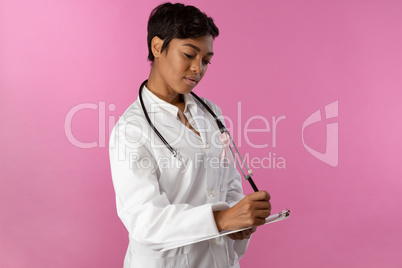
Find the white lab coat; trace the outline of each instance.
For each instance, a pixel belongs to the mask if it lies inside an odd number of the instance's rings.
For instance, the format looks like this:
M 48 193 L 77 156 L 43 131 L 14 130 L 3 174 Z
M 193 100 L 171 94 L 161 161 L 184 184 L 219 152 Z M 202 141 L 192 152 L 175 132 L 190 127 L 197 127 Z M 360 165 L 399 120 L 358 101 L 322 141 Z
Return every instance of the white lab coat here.
M 167 141 L 180 152 L 183 161 L 175 158 L 150 127 L 144 116 L 139 99 L 130 106 L 121 117 L 112 131 L 110 141 L 110 159 L 113 182 L 116 195 L 117 212 L 129 233 L 129 244 L 124 263 L 124 268 L 139 267 L 151 268 L 156 267 L 202 267 L 210 268 L 239 267 L 238 261 L 245 253 L 249 240 L 233 241 L 226 236 L 168 250 L 163 249 L 174 243 L 195 240 L 219 234 L 212 211 L 225 209 L 235 204 L 244 197 L 242 190 L 241 178 L 233 163 L 225 165 L 221 158 L 222 144 L 218 137 L 220 133 L 214 119 L 203 106 L 189 94 L 183 95 L 186 104 L 184 113 L 192 125 L 201 135 L 200 137 L 181 123 L 177 116 L 178 108 L 158 98 L 144 86 L 143 91 L 143 99 L 152 122 Z M 221 111 L 213 102 L 203 99 L 221 119 Z

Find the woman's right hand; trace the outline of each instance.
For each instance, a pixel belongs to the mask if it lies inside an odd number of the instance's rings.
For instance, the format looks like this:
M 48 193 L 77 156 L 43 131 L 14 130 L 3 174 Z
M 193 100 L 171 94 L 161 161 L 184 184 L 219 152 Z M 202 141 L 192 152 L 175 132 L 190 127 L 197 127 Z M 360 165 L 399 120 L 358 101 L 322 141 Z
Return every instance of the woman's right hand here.
M 259 191 L 246 196 L 235 205 L 231 208 L 219 211 L 213 211 L 214 215 L 215 221 L 219 231 L 227 231 L 240 229 L 250 227 L 255 227 L 261 225 L 265 223 L 265 218 L 269 216 L 271 211 L 270 196 L 266 191 Z

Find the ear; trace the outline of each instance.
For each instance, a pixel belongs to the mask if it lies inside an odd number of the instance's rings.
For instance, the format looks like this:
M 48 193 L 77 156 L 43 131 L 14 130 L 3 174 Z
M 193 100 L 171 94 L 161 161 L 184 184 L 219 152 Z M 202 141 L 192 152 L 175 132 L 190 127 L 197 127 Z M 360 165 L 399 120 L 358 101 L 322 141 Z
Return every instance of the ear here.
M 161 54 L 162 44 L 163 46 L 163 40 L 158 37 L 159 36 L 154 36 L 151 42 L 151 49 L 153 54 L 155 58 L 159 58 Z

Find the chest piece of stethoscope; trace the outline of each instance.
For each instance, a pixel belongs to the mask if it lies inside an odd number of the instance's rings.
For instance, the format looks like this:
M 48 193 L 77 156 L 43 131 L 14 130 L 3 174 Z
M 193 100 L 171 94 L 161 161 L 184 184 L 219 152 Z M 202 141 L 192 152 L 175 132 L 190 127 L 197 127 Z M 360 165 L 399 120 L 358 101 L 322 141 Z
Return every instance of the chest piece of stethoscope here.
M 174 157 L 181 161 L 183 161 L 183 159 L 180 153 L 177 149 L 173 149 L 172 154 Z

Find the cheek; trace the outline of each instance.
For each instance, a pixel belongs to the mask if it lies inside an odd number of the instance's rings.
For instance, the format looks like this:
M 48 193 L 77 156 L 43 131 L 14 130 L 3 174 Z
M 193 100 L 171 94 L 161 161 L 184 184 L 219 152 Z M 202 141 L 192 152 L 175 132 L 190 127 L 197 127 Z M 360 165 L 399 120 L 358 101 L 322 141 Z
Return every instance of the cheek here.
M 169 70 L 167 71 L 173 75 L 186 75 L 188 72 L 189 67 L 190 69 L 189 63 L 185 61 L 180 59 L 181 58 L 175 58 L 175 59 L 170 61 L 169 64 Z

